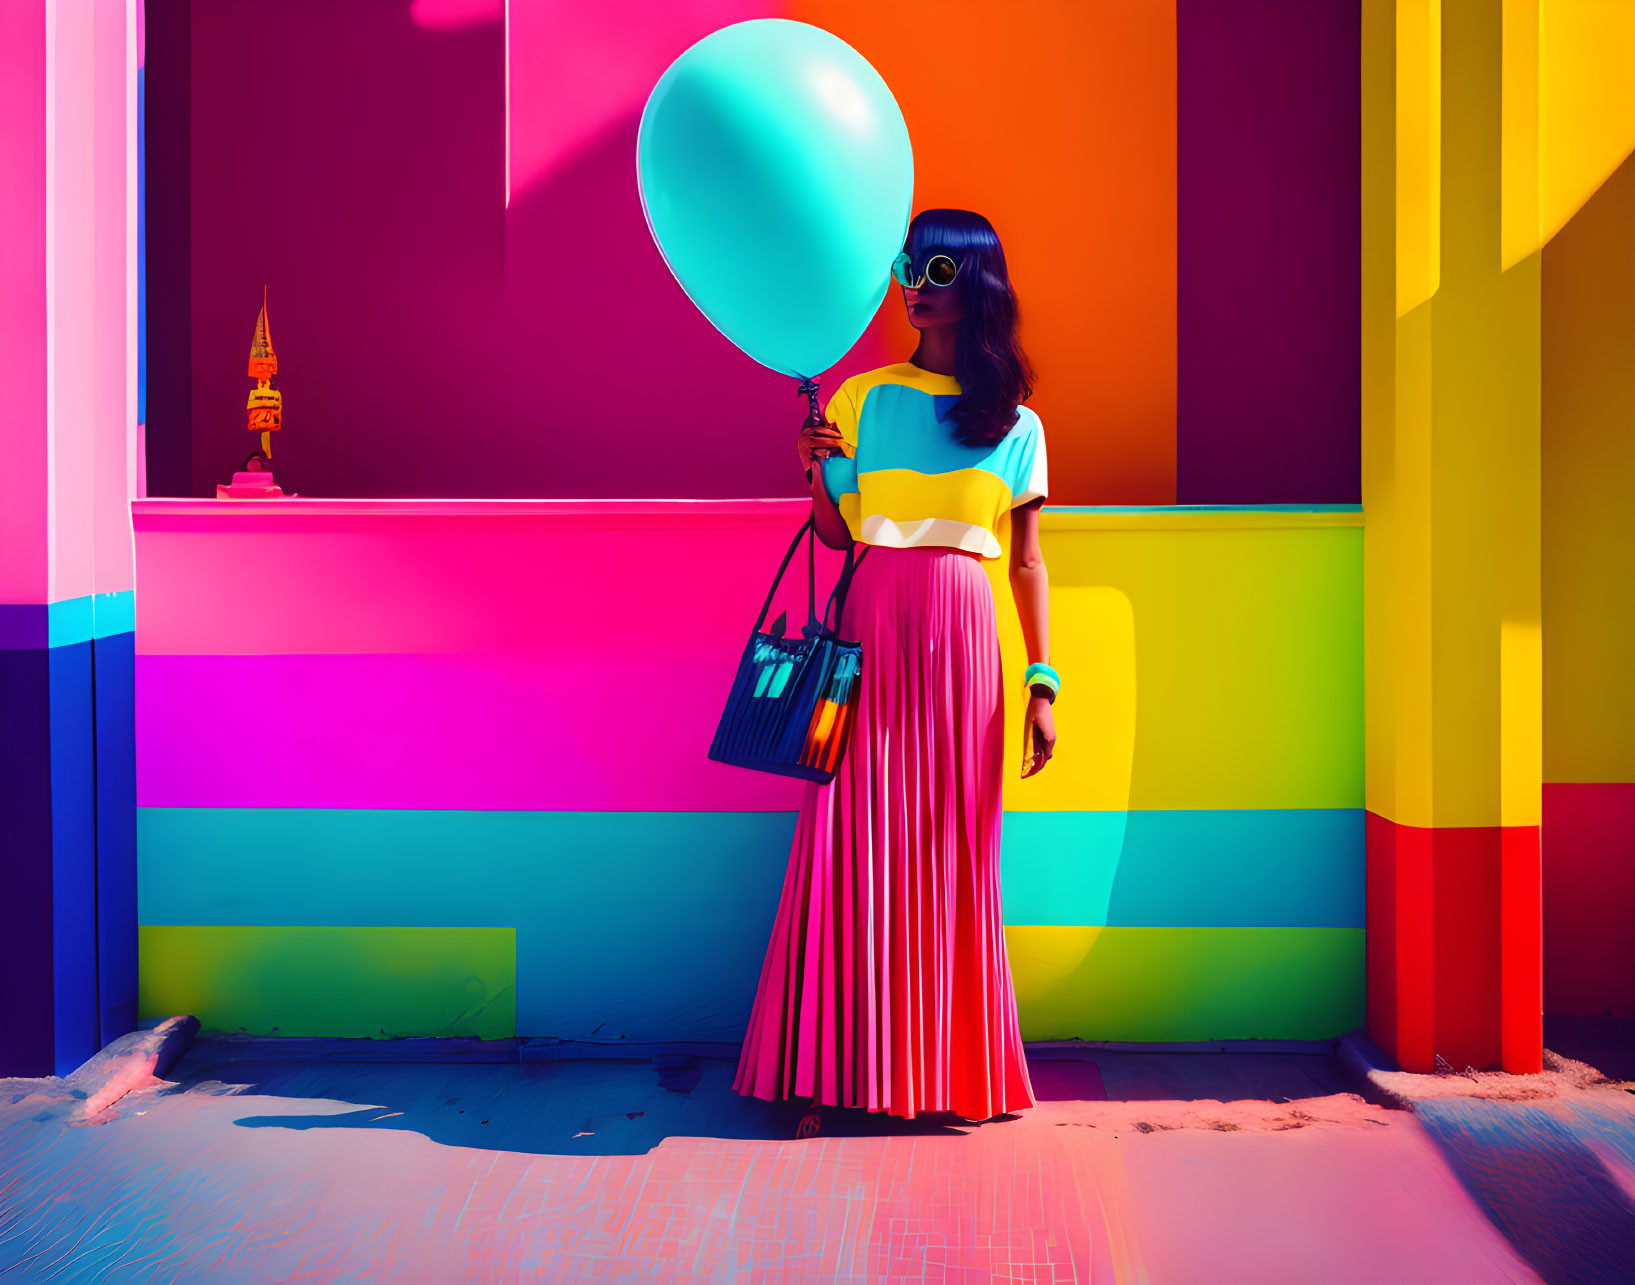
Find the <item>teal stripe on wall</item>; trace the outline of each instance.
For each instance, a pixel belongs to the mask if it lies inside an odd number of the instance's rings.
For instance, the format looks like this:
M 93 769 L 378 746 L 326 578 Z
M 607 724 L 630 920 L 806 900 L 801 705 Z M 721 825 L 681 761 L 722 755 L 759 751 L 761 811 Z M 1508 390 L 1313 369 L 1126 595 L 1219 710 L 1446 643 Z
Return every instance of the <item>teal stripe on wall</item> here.
M 49 646 L 56 647 L 70 645 L 96 638 L 103 638 L 134 631 L 134 593 L 130 591 L 88 595 L 51 604 L 49 608 Z
M 616 886 L 614 875 L 683 894 L 701 879 L 718 881 L 696 910 L 730 916 L 747 889 L 755 907 L 780 887 L 795 818 L 789 813 L 702 813 L 167 809 L 143 808 L 138 819 L 142 867 L 139 921 L 174 924 L 510 924 L 514 897 L 539 886 L 580 900 L 594 913 L 593 890 Z M 1007 925 L 1363 927 L 1364 817 L 1360 809 L 1218 811 L 1006 813 L 1001 868 Z
M 93 623 L 91 635 L 98 639 L 135 631 L 134 591 L 123 591 L 91 595 Z
M 49 604 L 0 604 L 0 649 L 38 649 L 60 647 L 134 631 L 134 593 L 129 590 L 82 596 Z
M 794 813 L 627 812 L 140 808 L 138 841 L 141 857 L 138 915 L 142 924 L 508 925 L 540 913 L 629 932 L 699 914 L 707 924 L 777 898 L 793 833 Z
M 1001 870 L 1006 925 L 1201 927 L 1364 927 L 1364 812 L 1360 809 L 1293 809 L 1099 812 L 1006 812 Z

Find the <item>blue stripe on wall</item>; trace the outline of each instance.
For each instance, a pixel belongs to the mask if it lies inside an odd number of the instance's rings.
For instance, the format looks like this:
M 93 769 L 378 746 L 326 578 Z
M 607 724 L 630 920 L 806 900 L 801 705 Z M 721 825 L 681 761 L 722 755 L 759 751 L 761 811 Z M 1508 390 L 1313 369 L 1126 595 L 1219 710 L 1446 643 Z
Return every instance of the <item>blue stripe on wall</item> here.
M 92 645 L 88 642 L 49 649 L 49 744 L 36 751 L 49 756 L 51 825 L 49 858 L 52 866 L 51 904 L 36 906 L 38 915 L 50 917 L 53 1014 L 53 1075 L 67 1076 L 100 1049 L 97 992 L 96 841 L 96 770 L 93 726 Z M 43 955 L 29 961 L 37 967 L 45 962 Z
M 136 798 L 134 683 L 135 634 L 128 630 L 97 638 L 90 644 L 94 673 L 97 982 L 100 1046 L 136 1028 L 138 992 Z
M 0 896 L 0 1035 L 0 1076 L 45 1076 L 57 1072 L 54 1056 L 55 1001 L 51 967 L 53 886 L 50 737 L 50 653 L 44 649 L 0 649 L 0 786 L 0 831 L 4 844 L 4 894 Z
M 0 904 L 0 1075 L 68 1075 L 108 1042 L 134 1029 L 137 1019 L 136 865 L 133 595 L 128 592 L 84 597 L 45 607 L 0 607 L 0 624 L 13 626 L 8 642 L 31 634 L 52 646 L 0 646 L 0 851 L 4 852 L 6 886 Z

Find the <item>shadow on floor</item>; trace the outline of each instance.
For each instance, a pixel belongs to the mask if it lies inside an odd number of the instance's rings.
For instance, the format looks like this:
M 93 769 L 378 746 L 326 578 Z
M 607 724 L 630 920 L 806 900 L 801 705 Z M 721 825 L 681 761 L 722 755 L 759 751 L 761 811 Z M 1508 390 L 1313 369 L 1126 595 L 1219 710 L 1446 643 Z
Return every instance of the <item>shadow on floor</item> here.
M 213 1056 L 208 1041 L 200 1041 L 172 1068 L 170 1093 L 251 1095 L 288 1101 L 286 1110 L 248 1112 L 236 1122 L 246 1128 L 314 1129 L 363 1127 L 414 1131 L 442 1144 L 564 1156 L 645 1154 L 668 1136 L 790 1140 L 808 1105 L 803 1101 L 774 1103 L 742 1097 L 731 1088 L 735 1065 L 731 1060 L 667 1053 L 650 1060 L 590 1060 L 486 1063 L 419 1061 L 415 1062 L 275 1061 Z M 1030 1056 L 1030 1073 L 1037 1102 L 1121 1100 L 1291 1100 L 1341 1091 L 1321 1055 L 1155 1054 L 1098 1051 L 1095 1060 L 1055 1055 Z M 1001 1127 L 1009 1116 L 978 1126 L 941 1112 L 907 1120 L 881 1113 L 831 1108 L 823 1110 L 823 1136 L 954 1135 L 979 1127 Z
M 1545 1110 L 1516 1103 L 1460 1098 L 1418 1103 L 1416 1113 L 1464 1186 L 1491 1221 L 1548 1285 L 1622 1285 L 1631 1280 L 1635 1254 L 1635 1204 L 1583 1138 L 1584 1120 L 1565 1121 Z M 1626 1119 L 1621 1135 L 1625 1148 L 1631 1139 Z
M 306 1063 L 235 1061 L 217 1064 L 185 1057 L 170 1074 L 176 1085 L 169 1093 L 227 1093 L 288 1100 L 289 1111 L 247 1113 L 236 1122 L 245 1128 L 386 1128 L 417 1132 L 440 1144 L 529 1153 L 590 1156 L 644 1154 L 670 1136 L 695 1136 L 747 1140 L 788 1140 L 806 1109 L 805 1102 L 769 1102 L 741 1097 L 732 1089 L 733 1064 L 716 1059 L 697 1059 L 684 1075 L 640 1061 L 576 1061 L 494 1064 L 438 1063 Z M 824 1134 L 837 1136 L 883 1134 L 953 1134 L 971 1128 L 952 1116 L 925 1116 L 912 1121 L 831 1108 L 824 1116 Z M 296 1109 L 302 1099 L 324 1103 L 318 1110 Z
M 1114 1101 L 1284 1101 L 1327 1096 L 1347 1090 L 1333 1072 L 1328 1055 L 1273 1053 L 1151 1053 L 1131 1051 L 1098 1051 L 1095 1056 L 1107 1098 Z M 1038 1064 L 1030 1057 L 1030 1067 Z

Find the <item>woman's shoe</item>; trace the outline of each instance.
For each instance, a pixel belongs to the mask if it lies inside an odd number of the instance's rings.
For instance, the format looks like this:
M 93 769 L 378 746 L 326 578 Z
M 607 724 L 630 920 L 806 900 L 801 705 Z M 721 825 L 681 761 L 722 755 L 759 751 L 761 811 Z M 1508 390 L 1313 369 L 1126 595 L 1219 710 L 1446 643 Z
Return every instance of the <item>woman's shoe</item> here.
M 815 1136 L 819 1134 L 821 1129 L 821 1113 L 815 1106 L 803 1116 L 797 1125 L 794 1134 L 797 1139 Z

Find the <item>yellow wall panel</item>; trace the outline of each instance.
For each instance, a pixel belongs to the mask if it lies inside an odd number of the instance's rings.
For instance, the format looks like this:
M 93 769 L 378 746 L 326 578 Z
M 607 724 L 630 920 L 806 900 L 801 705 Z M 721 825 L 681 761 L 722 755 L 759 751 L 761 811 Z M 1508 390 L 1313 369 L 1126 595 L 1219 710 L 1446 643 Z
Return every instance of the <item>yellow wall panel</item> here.
M 1054 529 L 1047 524 L 1042 539 L 1051 581 L 1051 659 L 1064 681 L 1055 709 L 1059 746 L 1050 768 L 1028 781 L 1019 780 L 1023 646 L 1003 559 L 992 564 L 1007 676 L 1007 809 L 1020 810 L 1343 808 L 1362 806 L 1361 530 L 1339 526 L 1156 530 Z
M 1396 316 L 1403 316 L 1435 294 L 1439 282 L 1441 215 L 1441 11 L 1440 0 L 1397 0 L 1394 28 L 1395 54 L 1394 86 L 1396 133 L 1394 160 L 1396 236 L 1395 245 Z
M 1368 808 L 1400 824 L 1459 826 L 1537 824 L 1539 806 L 1539 728 L 1542 715 L 1539 585 L 1540 274 L 1537 254 L 1502 270 L 1503 231 L 1538 201 L 1525 161 L 1536 107 L 1527 101 L 1526 3 L 1509 9 L 1403 1 L 1394 7 L 1365 5 L 1364 281 L 1364 495 L 1367 547 Z M 1438 235 L 1434 273 L 1421 267 L 1432 186 Z M 1381 292 L 1387 272 L 1397 284 L 1394 320 L 1387 337 Z M 1387 103 L 1398 113 L 1389 144 L 1376 118 Z M 1433 86 L 1439 107 L 1427 107 L 1418 86 Z M 1380 65 L 1385 51 L 1395 50 L 1396 65 Z M 1422 163 L 1435 166 L 1434 182 L 1423 177 Z
M 1635 149 L 1635 5 L 1626 0 L 1534 0 L 1538 10 L 1539 175 L 1540 205 L 1538 223 L 1543 241 L 1555 236 Z
M 1502 268 L 1510 268 L 1540 246 L 1539 48 L 1540 0 L 1504 0 L 1502 27 L 1502 86 L 1501 175 Z

